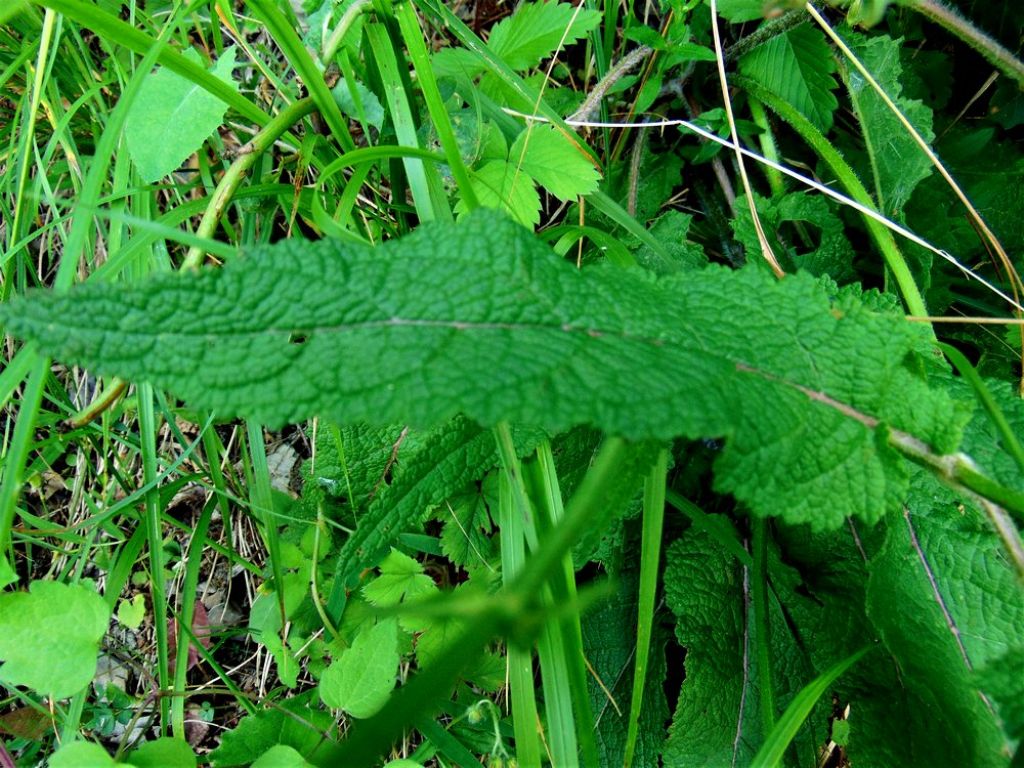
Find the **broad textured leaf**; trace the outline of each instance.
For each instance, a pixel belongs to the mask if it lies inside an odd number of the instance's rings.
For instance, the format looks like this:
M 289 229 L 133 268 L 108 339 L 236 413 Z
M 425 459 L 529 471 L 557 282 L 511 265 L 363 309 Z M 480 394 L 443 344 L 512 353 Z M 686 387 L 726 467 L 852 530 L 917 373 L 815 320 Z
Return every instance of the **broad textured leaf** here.
M 859 120 L 871 167 L 875 191 L 881 211 L 889 216 L 901 217 L 903 208 L 917 185 L 932 173 L 932 165 L 902 124 L 865 79 L 852 67 L 844 74 L 854 110 Z M 921 102 L 902 97 L 900 52 L 901 42 L 884 35 L 870 38 L 851 34 L 848 43 L 867 69 L 926 141 L 934 139 L 932 128 L 932 111 Z
M 741 58 L 739 66 L 742 73 L 763 85 L 788 102 L 825 134 L 830 129 L 838 102 L 832 92 L 838 85 L 834 77 L 836 66 L 830 49 L 822 32 L 811 24 L 803 24 L 773 37 Z
M 399 663 L 398 640 L 398 627 L 395 619 L 388 619 L 362 630 L 348 649 L 326 669 L 320 681 L 320 697 L 327 706 L 342 710 L 356 718 L 366 718 L 376 713 L 385 704 L 396 684 Z
M 1002 732 L 992 703 L 979 696 L 973 671 L 998 659 L 1019 642 L 1024 626 L 1024 609 L 1019 580 L 1003 556 L 1001 542 L 978 511 L 960 504 L 960 500 L 930 476 L 917 471 L 908 505 L 889 525 L 884 548 L 871 562 L 867 596 L 868 614 L 900 667 L 905 686 L 914 688 L 934 721 L 944 723 L 945 748 L 950 765 L 1003 766 L 1012 750 L 1009 737 Z M 1017 691 L 1024 696 L 1024 680 L 1020 680 Z
M 658 275 L 663 275 L 703 267 L 709 262 L 701 246 L 688 240 L 689 229 L 693 219 L 692 215 L 669 209 L 650 225 L 650 233 L 663 247 L 664 253 L 656 252 L 649 244 L 636 242 L 638 247 L 634 255 L 638 264 Z
M 220 768 L 248 765 L 277 744 L 290 746 L 304 756 L 308 756 L 322 743 L 324 734 L 332 730 L 333 718 L 330 713 L 309 706 L 308 696 L 286 699 L 273 708 L 243 718 L 236 727 L 222 736 L 220 744 L 210 755 L 213 766 Z
M 633 439 L 726 436 L 730 439 L 716 466 L 717 488 L 733 493 L 760 515 L 779 515 L 821 528 L 839 525 L 849 514 L 873 521 L 902 500 L 907 472 L 863 414 L 915 435 L 943 452 L 956 449 L 966 414 L 943 390 L 929 389 L 917 351 L 928 346 L 928 330 L 871 308 L 852 290 L 837 291 L 803 274 L 778 282 L 756 268 L 736 271 L 716 267 L 659 278 L 602 264 L 582 270 L 557 258 L 525 229 L 494 213 L 480 210 L 458 225 L 425 225 L 405 239 L 376 248 L 333 242 L 284 241 L 216 271 L 158 277 L 136 286 L 84 285 L 66 294 L 41 293 L 0 306 L 0 319 L 13 335 L 36 341 L 45 353 L 102 373 L 155 382 L 199 407 L 275 425 L 319 414 L 341 422 L 435 426 L 459 411 L 484 426 L 507 420 L 557 433 L 579 423 Z
M 103 598 L 85 586 L 51 581 L 33 581 L 28 592 L 3 593 L 0 599 L 0 681 L 9 685 L 24 685 L 39 693 L 59 699 L 73 695 L 87 686 L 95 674 L 99 643 L 107 628 L 111 612 Z
M 584 36 L 600 22 L 600 14 L 595 10 L 578 9 L 569 3 L 555 2 L 525 2 L 518 7 L 514 13 L 493 26 L 487 45 L 513 69 L 525 70 L 536 66 L 544 59 L 555 53 L 560 45 L 567 46 Z
M 431 435 L 399 425 L 371 426 L 365 424 L 337 425 L 321 422 L 316 433 L 315 460 L 307 461 L 303 468 L 306 483 L 303 489 L 303 499 L 315 502 L 324 496 L 334 499 L 344 499 L 360 516 L 378 494 L 385 492 L 392 483 L 400 482 L 409 457 L 425 447 L 424 439 Z
M 1024 645 L 1018 645 L 1003 655 L 991 661 L 977 673 L 976 682 L 981 690 L 990 697 L 997 707 L 1006 731 L 1011 738 L 1024 739 Z
M 131 107 L 125 126 L 125 136 L 129 152 L 145 182 L 157 181 L 178 168 L 223 123 L 227 105 L 194 83 L 164 67 L 147 77 Z M 235 65 L 235 47 L 225 50 L 212 69 L 213 74 L 227 82 L 232 83 L 231 73 Z M 201 60 L 198 53 L 191 49 L 184 54 L 197 63 Z
M 509 153 L 510 163 L 521 168 L 537 182 L 561 200 L 570 200 L 596 191 L 600 175 L 591 159 L 551 125 L 535 125 L 522 131 L 516 139 Z
M 1024 217 L 1018 214 L 1024 207 L 1024 184 L 1018 183 L 1024 176 L 1024 156 L 1019 142 L 1001 141 L 995 129 L 982 127 L 964 128 L 954 125 L 945 133 L 936 148 L 944 163 L 1009 253 L 1020 251 L 1024 246 Z M 983 243 L 966 215 L 935 215 L 935 211 L 958 211 L 961 204 L 955 199 L 946 182 L 935 173 L 922 182 L 908 205 L 907 218 L 913 229 L 931 242 L 968 261 L 970 256 L 989 258 Z M 960 273 L 955 274 L 959 290 L 964 290 Z M 987 295 L 984 300 L 991 301 L 992 297 Z
M 751 687 L 756 679 L 745 655 L 742 575 L 735 559 L 702 532 L 691 531 L 666 551 L 665 601 L 677 617 L 676 636 L 680 645 L 686 649 L 685 676 L 663 757 L 666 765 L 687 765 L 724 768 L 749 764 L 758 746 L 757 719 Z

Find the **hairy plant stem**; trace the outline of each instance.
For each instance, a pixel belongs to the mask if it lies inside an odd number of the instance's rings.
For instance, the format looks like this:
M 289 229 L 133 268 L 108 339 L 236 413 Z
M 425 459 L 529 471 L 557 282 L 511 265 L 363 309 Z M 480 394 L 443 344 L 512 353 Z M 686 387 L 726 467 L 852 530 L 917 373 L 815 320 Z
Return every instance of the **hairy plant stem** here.
M 1024 63 L 992 37 L 962 16 L 952 7 L 938 0 L 896 0 L 898 5 L 909 8 L 933 21 L 966 43 L 1005 75 L 1024 87 Z
M 211 197 L 196 232 L 197 237 L 208 239 L 212 238 L 217 226 L 233 195 L 243 180 L 246 173 L 264 153 L 296 123 L 317 108 L 312 98 L 307 98 L 291 103 L 283 109 L 250 141 L 239 150 L 239 156 L 232 164 L 225 173 Z M 193 269 L 199 267 L 206 253 L 204 249 L 197 245 L 191 247 L 182 263 L 182 269 Z
M 751 79 L 736 76 L 733 81 L 780 116 L 804 139 L 832 171 L 852 199 L 867 208 L 874 209 L 874 201 L 853 170 L 821 132 L 790 104 Z M 872 218 L 864 216 L 865 225 L 882 254 L 886 264 L 893 276 L 910 315 L 927 315 L 924 299 L 905 259 L 899 249 L 891 232 Z

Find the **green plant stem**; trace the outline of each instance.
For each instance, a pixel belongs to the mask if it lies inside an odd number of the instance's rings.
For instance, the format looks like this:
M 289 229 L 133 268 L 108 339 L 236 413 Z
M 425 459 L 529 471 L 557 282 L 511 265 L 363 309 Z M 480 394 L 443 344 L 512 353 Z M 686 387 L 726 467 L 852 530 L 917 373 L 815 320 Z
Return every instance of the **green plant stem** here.
M 911 9 L 939 25 L 955 36 L 965 42 L 1005 75 L 1024 87 L 1024 62 L 990 36 L 961 15 L 952 7 L 938 0 L 896 0 L 897 4 Z
M 360 14 L 372 5 L 372 0 L 356 0 L 346 8 L 327 41 L 324 43 L 322 60 L 329 64 L 333 59 L 345 36 Z
M 623 762 L 625 768 L 631 768 L 639 732 L 639 726 L 652 644 L 655 605 L 660 567 L 660 557 L 664 518 L 668 461 L 668 450 L 662 450 L 645 481 L 644 490 L 636 644 L 632 693 Z
M 763 104 L 755 98 L 750 97 L 747 102 L 754 122 L 761 130 L 758 140 L 760 145 L 762 155 L 768 159 L 776 163 L 780 162 L 778 151 Z M 780 197 L 785 194 L 785 185 L 782 174 L 775 168 L 768 166 L 762 166 L 773 196 Z
M 265 23 L 268 31 L 306 87 L 335 140 L 343 150 L 348 151 L 356 148 L 339 107 L 325 81 L 322 73 L 307 51 L 291 23 L 278 9 L 272 0 L 248 0 L 248 4 Z
M 795 10 L 791 10 L 778 17 L 769 20 L 759 26 L 750 34 L 743 37 L 724 51 L 724 57 L 726 61 L 733 61 L 759 46 L 795 27 L 806 22 L 803 14 Z
M 208 239 L 213 237 L 217 226 L 232 197 L 240 185 L 245 175 L 261 156 L 265 152 L 291 127 L 314 110 L 316 105 L 312 98 L 305 98 L 288 105 L 264 126 L 255 137 L 240 150 L 241 154 L 226 171 L 212 194 L 196 232 L 196 237 Z M 200 245 L 191 247 L 182 263 L 182 269 L 196 268 L 200 265 L 206 252 Z
M 732 81 L 778 114 L 806 141 L 835 175 L 850 197 L 858 203 L 874 210 L 875 206 L 870 195 L 853 170 L 821 132 L 805 117 L 793 107 L 766 88 L 748 78 L 733 76 Z M 891 232 L 872 218 L 864 216 L 865 225 L 880 251 L 895 280 L 910 315 L 920 315 L 926 308 L 925 302 L 907 263 L 899 249 Z

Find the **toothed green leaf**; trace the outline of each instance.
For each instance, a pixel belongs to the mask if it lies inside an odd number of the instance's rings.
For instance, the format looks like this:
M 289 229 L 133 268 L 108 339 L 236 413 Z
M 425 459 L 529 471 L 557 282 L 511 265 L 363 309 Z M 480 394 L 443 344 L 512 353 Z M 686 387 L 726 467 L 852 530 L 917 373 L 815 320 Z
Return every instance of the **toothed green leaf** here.
M 549 125 L 537 125 L 520 132 L 509 153 L 510 162 L 521 169 L 561 200 L 569 200 L 595 192 L 600 176 L 592 161 L 554 127 Z
M 575 7 L 569 3 L 555 2 L 526 2 L 519 6 L 515 12 L 494 26 L 488 40 L 488 47 L 511 68 L 521 70 L 530 69 L 553 54 L 561 46 L 568 46 L 585 35 L 600 22 L 599 12 Z
M 194 83 L 164 67 L 148 75 L 131 107 L 125 126 L 126 145 L 143 181 L 155 182 L 175 170 L 192 154 L 202 147 L 203 143 L 222 123 L 227 110 L 226 104 Z M 235 66 L 235 47 L 226 49 L 211 70 L 216 77 L 233 84 L 232 71 Z M 186 58 L 197 63 L 201 61 L 199 54 L 192 48 L 185 52 Z
M 759 515 L 777 515 L 820 528 L 835 527 L 851 514 L 872 522 L 903 499 L 907 473 L 872 420 L 913 434 L 944 452 L 956 449 L 965 415 L 944 391 L 929 389 L 919 350 L 928 349 L 928 330 L 871 307 L 849 288 L 839 291 L 802 273 L 779 282 L 758 268 L 734 271 L 716 267 L 659 278 L 602 264 L 581 270 L 556 257 L 526 230 L 500 215 L 481 210 L 458 225 L 426 225 L 407 238 L 375 248 L 332 242 L 289 241 L 256 249 L 246 259 L 196 275 L 161 276 L 136 286 L 84 285 L 66 294 L 42 293 L 0 307 L 0 319 L 14 335 L 36 341 L 48 354 L 104 373 L 153 382 L 201 408 L 278 425 L 319 414 L 341 422 L 399 423 L 431 428 L 459 412 L 486 426 L 505 420 L 557 433 L 580 423 L 629 438 L 726 437 L 729 443 L 716 464 L 716 487 L 734 494 Z
M 809 24 L 803 24 L 772 37 L 740 59 L 740 72 L 757 81 L 787 101 L 824 133 L 831 128 L 838 101 L 832 92 L 838 85 L 833 75 L 837 69 L 831 51 L 821 31 Z

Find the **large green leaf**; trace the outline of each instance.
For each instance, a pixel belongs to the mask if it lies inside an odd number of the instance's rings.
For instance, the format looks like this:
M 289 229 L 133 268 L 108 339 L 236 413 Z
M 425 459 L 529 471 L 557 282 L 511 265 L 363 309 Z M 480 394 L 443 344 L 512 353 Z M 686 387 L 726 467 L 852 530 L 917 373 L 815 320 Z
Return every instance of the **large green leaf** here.
M 222 123 L 227 109 L 226 104 L 193 82 L 163 67 L 148 76 L 129 112 L 125 126 L 125 136 L 128 149 L 144 182 L 155 182 L 178 168 L 184 160 L 201 147 L 203 143 Z M 226 49 L 212 69 L 215 76 L 234 86 L 231 75 L 235 62 L 235 47 Z M 200 63 L 200 55 L 191 48 L 184 54 L 189 60 Z
M 846 83 L 866 147 L 880 210 L 887 215 L 898 218 L 916 186 L 932 173 L 932 165 L 897 117 L 860 73 L 851 67 L 845 74 Z M 902 97 L 902 67 L 900 60 L 901 41 L 885 36 L 868 38 L 851 33 L 850 38 L 851 48 L 879 84 L 926 141 L 934 139 L 932 128 L 932 110 L 919 101 Z
M 868 614 L 900 667 L 904 684 L 916 691 L 926 715 L 935 722 L 943 722 L 949 764 L 980 766 L 1004 766 L 1012 749 L 1009 737 L 1003 733 L 993 704 L 979 695 L 973 670 L 996 661 L 1019 642 L 1024 626 L 1024 602 L 1018 577 L 1002 555 L 1002 544 L 985 519 L 928 475 L 918 471 L 907 507 L 889 523 L 885 546 L 871 562 L 867 596 Z M 1024 680 L 1017 681 L 1017 695 L 1024 695 Z
M 677 617 L 676 636 L 680 645 L 686 649 L 685 676 L 664 753 L 665 765 L 689 765 L 722 768 L 749 764 L 758 746 L 760 738 L 755 697 L 751 689 L 756 677 L 749 663 L 752 657 L 745 634 L 743 579 L 741 570 L 733 557 L 702 532 L 691 531 L 667 550 L 664 581 L 666 603 Z
M 806 23 L 774 36 L 742 57 L 739 66 L 742 73 L 760 83 L 788 102 L 824 133 L 830 129 L 838 102 L 832 92 L 838 85 L 834 77 L 836 66 L 830 49 L 821 31 Z
M 240 415 L 273 425 L 318 414 L 341 421 L 433 427 L 459 411 L 484 426 L 505 420 L 559 432 L 582 422 L 633 439 L 726 436 L 730 441 L 716 463 L 716 487 L 745 500 L 755 512 L 829 528 L 852 514 L 872 521 L 901 501 L 907 475 L 871 419 L 914 434 L 943 453 L 956 448 L 964 415 L 945 392 L 929 388 L 917 350 L 928 349 L 928 330 L 867 306 L 853 289 L 838 291 L 803 274 L 778 282 L 758 268 L 735 271 L 717 267 L 659 278 L 602 264 L 582 270 L 556 258 L 526 230 L 497 214 L 480 210 L 458 225 L 423 226 L 407 238 L 376 248 L 333 242 L 284 241 L 216 271 L 158 277 L 137 286 L 84 285 L 66 294 L 42 293 L 0 306 L 0 318 L 10 332 L 62 360 L 131 379 L 148 380 L 222 416 Z
M 111 612 L 105 601 L 95 592 L 82 585 L 48 581 L 33 581 L 29 591 L 0 594 L 0 682 L 30 687 L 39 693 L 58 699 L 73 695 L 87 686 L 95 674 L 99 642 L 107 628 Z

